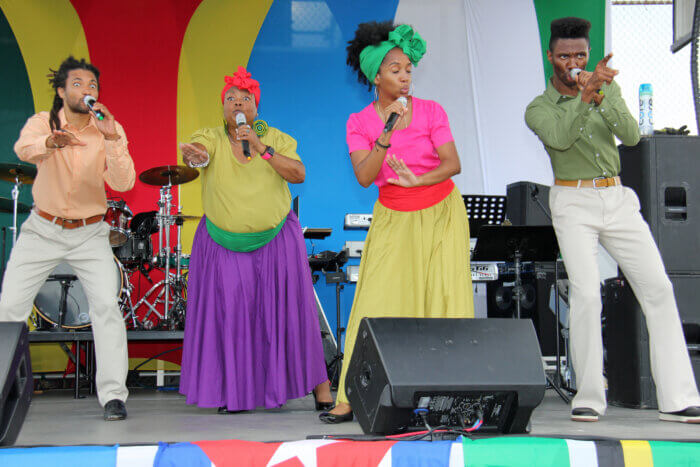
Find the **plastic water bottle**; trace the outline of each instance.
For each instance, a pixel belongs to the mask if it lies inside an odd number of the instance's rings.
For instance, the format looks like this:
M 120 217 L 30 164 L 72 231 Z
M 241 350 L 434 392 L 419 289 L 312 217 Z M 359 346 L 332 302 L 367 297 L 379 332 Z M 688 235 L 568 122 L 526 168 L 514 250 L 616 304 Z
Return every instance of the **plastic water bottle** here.
M 652 85 L 648 83 L 642 83 L 639 88 L 639 125 L 640 135 L 645 136 L 652 136 L 654 131 L 653 126 L 653 94 Z

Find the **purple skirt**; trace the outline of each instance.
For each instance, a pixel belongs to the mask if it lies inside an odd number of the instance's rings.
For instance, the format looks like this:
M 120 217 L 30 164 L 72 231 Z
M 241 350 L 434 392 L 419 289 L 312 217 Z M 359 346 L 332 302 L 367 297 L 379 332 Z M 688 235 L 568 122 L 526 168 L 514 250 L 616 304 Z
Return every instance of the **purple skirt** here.
M 250 252 L 233 252 L 215 243 L 207 232 L 205 219 L 201 220 L 194 238 L 189 270 L 187 308 L 181 371 L 180 392 L 186 396 L 186 403 L 204 407 L 226 407 L 230 410 L 251 410 L 261 406 L 268 408 L 279 407 L 289 400 L 305 396 L 317 385 L 328 379 L 325 364 L 316 304 L 306 250 L 298 218 L 290 211 L 284 226 L 273 240 L 260 249 Z

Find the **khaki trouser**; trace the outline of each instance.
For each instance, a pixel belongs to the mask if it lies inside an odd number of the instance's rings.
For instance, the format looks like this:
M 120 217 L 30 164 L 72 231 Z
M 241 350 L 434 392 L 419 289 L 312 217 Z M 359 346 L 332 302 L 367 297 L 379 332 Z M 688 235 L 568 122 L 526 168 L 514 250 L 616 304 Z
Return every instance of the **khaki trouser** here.
M 103 405 L 113 399 L 126 400 L 128 393 L 125 383 L 128 369 L 128 358 L 125 326 L 117 301 L 115 286 L 118 282 L 117 271 L 108 239 L 109 224 L 101 222 L 69 230 L 54 224 L 33 212 L 21 227 L 21 233 L 10 257 L 5 274 L 0 299 L 0 321 L 12 321 L 25 322 L 31 313 L 35 297 L 51 272 L 63 260 L 72 267 L 82 286 L 88 299 L 97 363 L 96 384 L 99 403 Z
M 665 412 L 679 411 L 691 406 L 700 405 L 700 401 L 671 284 L 648 226 L 641 216 L 639 201 L 633 190 L 622 186 L 603 188 L 583 188 L 552 186 L 550 193 L 550 206 L 554 227 L 570 283 L 570 337 L 572 363 L 576 376 L 578 392 L 572 402 L 572 408 L 588 407 L 603 415 L 606 406 L 603 372 L 603 351 L 601 329 L 601 308 L 600 283 L 597 256 L 599 242 L 617 262 L 628 280 L 640 304 L 646 319 L 650 342 L 651 371 L 656 384 L 659 410 Z

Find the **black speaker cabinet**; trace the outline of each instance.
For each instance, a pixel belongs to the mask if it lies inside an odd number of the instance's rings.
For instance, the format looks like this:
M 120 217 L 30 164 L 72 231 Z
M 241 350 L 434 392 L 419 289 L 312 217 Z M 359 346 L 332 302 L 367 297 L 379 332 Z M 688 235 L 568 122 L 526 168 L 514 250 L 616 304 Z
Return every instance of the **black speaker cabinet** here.
M 649 338 L 643 313 L 629 284 L 624 278 L 613 278 L 605 281 L 603 289 L 603 310 L 605 358 L 605 365 L 608 384 L 607 399 L 613 405 L 635 408 L 658 408 L 655 385 L 651 374 L 649 344 Z M 692 364 L 695 369 L 696 384 L 700 385 L 700 344 L 698 344 L 698 324 L 684 322 L 683 328 Z M 695 291 L 700 287 L 700 276 L 696 276 Z M 678 298 L 677 283 L 672 276 L 677 300 Z
M 424 429 L 423 415 L 431 426 L 443 425 L 458 428 L 471 425 L 480 418 L 484 421 L 479 431 L 510 433 L 526 433 L 531 414 L 544 398 L 545 380 L 540 351 L 532 324 L 529 320 L 491 319 L 368 318 L 364 318 L 360 325 L 346 380 L 346 391 L 354 413 L 365 433 L 389 434 L 409 430 Z
M 14 444 L 30 405 L 33 387 L 33 381 L 30 361 L 28 335 L 27 327 L 24 323 L 0 322 L 0 446 Z
M 700 300 L 698 300 L 698 291 L 700 291 L 700 273 L 696 274 L 669 274 L 669 278 L 673 284 L 674 294 L 688 345 L 693 344 L 700 345 Z
M 520 181 L 507 185 L 507 201 L 506 208 L 507 216 L 511 223 L 516 226 L 533 225 L 551 225 L 551 214 L 549 206 L 549 195 L 550 187 L 532 182 L 526 181 Z
M 693 273 L 700 274 L 700 261 L 697 253 L 700 249 L 700 162 L 700 136 L 654 136 L 643 139 L 634 147 L 620 146 L 621 176 L 623 184 L 634 189 L 639 197 L 642 215 L 649 225 L 652 233 L 659 247 L 667 272 L 676 274 L 685 273 Z
M 554 283 L 554 270 L 553 266 L 546 271 L 539 266 L 522 274 L 523 290 L 524 296 L 521 300 L 521 318 L 531 320 L 534 326 L 540 346 L 542 355 L 549 356 L 556 355 L 556 317 L 554 311 L 550 305 L 550 299 Z M 487 318 L 514 318 L 516 314 L 516 303 L 513 297 L 513 290 L 515 278 L 514 273 L 501 273 L 496 281 L 487 282 Z M 560 349 L 564 349 L 564 342 L 560 332 Z M 560 279 L 562 274 L 560 270 Z

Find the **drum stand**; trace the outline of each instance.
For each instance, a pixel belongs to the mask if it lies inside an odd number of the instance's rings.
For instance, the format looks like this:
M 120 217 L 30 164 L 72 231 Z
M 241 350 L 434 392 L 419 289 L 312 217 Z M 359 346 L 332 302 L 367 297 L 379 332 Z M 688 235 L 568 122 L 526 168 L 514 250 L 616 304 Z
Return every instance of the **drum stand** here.
M 172 215 L 172 184 L 169 183 L 160 187 L 160 195 L 158 203 L 159 210 L 157 216 L 159 230 L 158 235 L 159 240 L 158 251 L 153 261 L 160 267 L 164 267 L 164 279 L 153 285 L 135 305 L 131 305 L 132 319 L 136 319 L 133 315 L 134 311 L 142 305 L 146 306 L 149 310 L 143 318 L 142 327 L 149 329 L 152 325 L 148 319 L 153 313 L 166 328 L 175 329 L 183 326 L 185 304 L 184 293 L 185 287 L 181 267 L 182 249 L 181 238 L 182 220 L 179 207 L 177 215 Z M 177 243 L 174 249 L 176 274 L 170 272 L 171 263 L 170 228 L 173 224 L 177 226 Z M 163 314 L 159 313 L 156 307 L 158 303 L 163 303 Z M 149 299 L 160 287 L 161 291 L 153 297 L 150 303 Z
M 164 306 L 164 312 L 162 318 L 166 323 L 169 319 L 170 297 L 170 276 L 169 272 L 170 268 L 170 257 L 169 253 L 170 247 L 170 227 L 171 223 L 170 212 L 172 205 L 171 182 L 160 188 L 160 198 L 158 202 L 159 210 L 158 214 L 159 236 L 159 240 L 158 259 L 163 258 L 165 271 L 165 276 L 163 284 Z M 165 244 L 162 242 L 165 238 Z
M 13 202 L 13 223 L 10 228 L 13 234 L 13 248 L 16 243 L 17 237 L 17 222 L 18 206 L 19 190 L 21 183 L 19 173 L 15 177 L 15 182 L 11 193 Z
M 58 323 L 53 325 L 53 329 L 59 330 L 59 329 L 63 328 L 65 312 L 67 307 L 68 290 L 72 287 L 72 282 L 77 281 L 78 277 L 72 274 L 56 274 L 48 277 L 47 282 L 54 281 L 60 282 L 61 288 L 61 295 L 59 305 L 59 310 Z

